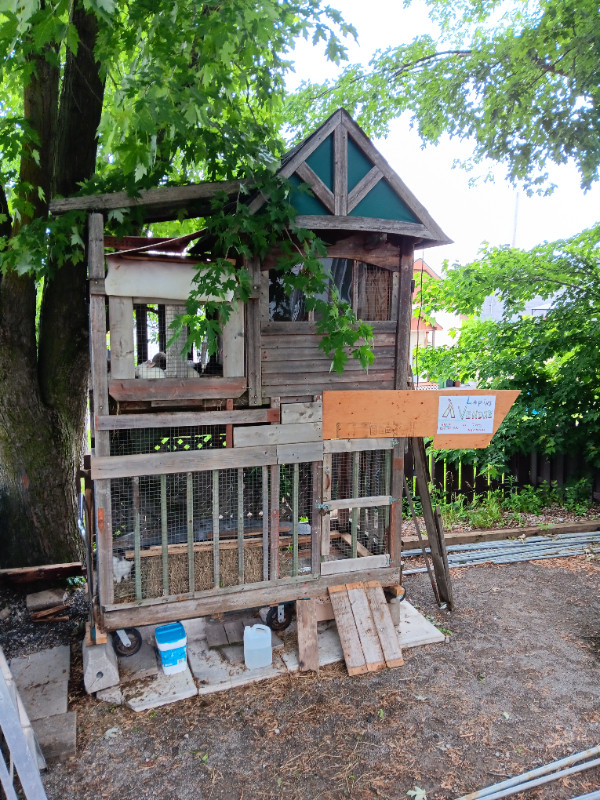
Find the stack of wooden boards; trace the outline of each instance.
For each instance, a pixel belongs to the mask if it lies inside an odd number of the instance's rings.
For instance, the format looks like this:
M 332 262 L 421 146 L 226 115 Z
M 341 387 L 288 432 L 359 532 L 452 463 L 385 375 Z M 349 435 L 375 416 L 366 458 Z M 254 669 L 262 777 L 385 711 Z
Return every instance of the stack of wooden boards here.
M 329 594 L 347 668 L 350 675 L 356 675 L 400 666 L 404 663 L 398 639 L 397 630 L 393 623 L 382 587 L 376 580 L 365 583 L 352 583 L 330 587 Z

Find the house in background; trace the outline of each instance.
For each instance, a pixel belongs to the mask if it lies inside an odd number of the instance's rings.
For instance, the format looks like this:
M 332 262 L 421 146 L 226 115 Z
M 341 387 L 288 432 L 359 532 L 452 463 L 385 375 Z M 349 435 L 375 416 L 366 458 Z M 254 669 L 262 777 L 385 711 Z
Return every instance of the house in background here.
M 422 373 L 419 368 L 419 352 L 423 349 L 456 344 L 456 340 L 452 335 L 452 331 L 460 329 L 462 322 L 462 316 L 448 312 L 437 312 L 435 318 L 427 321 L 420 312 L 422 279 L 426 275 L 435 280 L 442 279 L 421 257 L 414 261 L 413 277 L 415 284 L 413 295 L 413 315 L 411 319 L 410 350 L 410 363 L 416 388 L 423 389 L 438 388 L 438 384 L 429 382 L 427 376 Z

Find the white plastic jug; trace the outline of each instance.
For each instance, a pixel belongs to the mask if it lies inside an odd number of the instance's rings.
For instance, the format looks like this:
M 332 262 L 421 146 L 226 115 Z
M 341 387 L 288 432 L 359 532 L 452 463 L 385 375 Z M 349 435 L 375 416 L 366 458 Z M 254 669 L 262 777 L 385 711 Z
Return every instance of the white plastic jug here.
M 244 654 L 245 664 L 248 669 L 254 669 L 269 666 L 272 662 L 271 630 L 268 626 L 261 624 L 257 624 L 250 627 L 245 627 L 244 632 Z

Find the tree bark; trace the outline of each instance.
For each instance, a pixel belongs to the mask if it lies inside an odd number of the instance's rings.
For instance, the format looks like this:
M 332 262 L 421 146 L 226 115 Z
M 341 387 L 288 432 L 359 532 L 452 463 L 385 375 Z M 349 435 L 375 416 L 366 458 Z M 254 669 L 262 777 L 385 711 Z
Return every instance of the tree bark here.
M 77 473 L 82 455 L 89 369 L 86 267 L 84 263 L 67 263 L 58 268 L 50 263 L 49 276 L 45 279 L 40 307 L 39 346 L 36 337 L 36 284 L 34 278 L 7 272 L 0 283 L 0 550 L 2 567 L 33 565 L 74 560 L 80 547 L 76 521 Z M 78 54 L 67 52 L 59 107 L 58 96 L 58 74 L 42 56 L 25 90 L 25 106 L 28 122 L 38 134 L 40 159 L 35 159 L 30 152 L 23 152 L 21 178 L 36 187 L 30 198 L 34 218 L 47 216 L 47 202 L 52 193 L 71 194 L 94 172 L 97 146 L 96 135 L 102 107 L 104 88 L 93 52 L 99 27 L 94 15 L 85 11 L 80 0 L 74 0 L 71 19 L 79 34 Z M 39 185 L 45 190 L 42 197 L 36 192 Z

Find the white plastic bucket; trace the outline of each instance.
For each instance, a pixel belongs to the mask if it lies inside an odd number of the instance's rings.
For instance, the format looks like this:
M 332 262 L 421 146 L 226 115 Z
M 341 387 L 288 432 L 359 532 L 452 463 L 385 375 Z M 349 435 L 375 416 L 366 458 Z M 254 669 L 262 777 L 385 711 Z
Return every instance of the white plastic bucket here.
M 245 664 L 248 669 L 255 669 L 269 666 L 272 662 L 272 653 L 271 630 L 268 626 L 261 624 L 257 624 L 250 627 L 245 627 L 244 632 L 244 654 Z
M 187 654 L 186 649 L 187 639 L 185 631 L 181 623 L 177 622 L 166 625 L 157 627 L 155 631 L 155 638 L 161 661 L 161 665 L 164 673 L 168 675 L 184 671 L 187 667 Z

